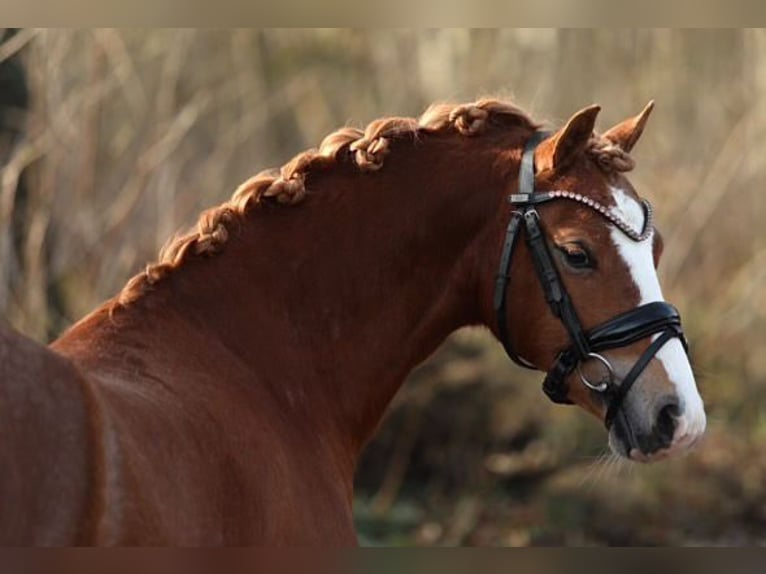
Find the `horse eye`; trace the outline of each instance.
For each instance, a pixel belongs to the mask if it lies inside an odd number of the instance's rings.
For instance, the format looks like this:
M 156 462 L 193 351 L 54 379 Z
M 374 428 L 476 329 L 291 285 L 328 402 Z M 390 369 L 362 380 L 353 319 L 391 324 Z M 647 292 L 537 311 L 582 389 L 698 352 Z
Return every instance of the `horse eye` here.
M 593 267 L 592 260 L 586 248 L 582 245 L 578 243 L 568 243 L 558 247 L 564 256 L 567 264 L 576 269 L 588 269 Z

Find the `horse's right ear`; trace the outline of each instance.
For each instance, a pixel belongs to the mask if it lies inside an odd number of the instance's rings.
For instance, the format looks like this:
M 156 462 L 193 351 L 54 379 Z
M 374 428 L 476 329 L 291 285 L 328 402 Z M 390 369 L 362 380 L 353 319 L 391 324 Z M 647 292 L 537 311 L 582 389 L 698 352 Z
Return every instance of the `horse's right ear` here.
M 647 121 L 654 107 L 654 102 L 652 99 L 645 107 L 641 113 L 618 124 L 603 134 L 603 137 L 613 142 L 624 151 L 629 153 L 632 149 L 640 137 L 643 131 Z
M 601 108 L 597 105 L 593 105 L 581 110 L 572 116 L 564 127 L 539 145 L 535 153 L 536 166 L 538 171 L 549 169 L 560 170 L 572 162 L 579 154 L 583 152 L 593 134 L 596 118 Z

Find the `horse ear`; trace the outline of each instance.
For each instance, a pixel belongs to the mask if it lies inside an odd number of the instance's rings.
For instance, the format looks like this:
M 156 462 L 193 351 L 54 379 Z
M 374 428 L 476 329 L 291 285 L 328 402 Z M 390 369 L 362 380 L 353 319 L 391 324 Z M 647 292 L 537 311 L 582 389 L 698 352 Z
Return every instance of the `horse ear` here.
M 616 125 L 602 135 L 626 152 L 630 152 L 640 137 L 650 114 L 654 107 L 654 101 L 650 101 L 646 106 L 641 113 Z
M 593 105 L 579 111 L 571 117 L 565 126 L 551 137 L 541 143 L 535 154 L 536 163 L 538 170 L 550 169 L 557 170 L 561 169 L 567 165 L 583 151 L 592 135 L 597 115 L 601 108 L 597 105 Z

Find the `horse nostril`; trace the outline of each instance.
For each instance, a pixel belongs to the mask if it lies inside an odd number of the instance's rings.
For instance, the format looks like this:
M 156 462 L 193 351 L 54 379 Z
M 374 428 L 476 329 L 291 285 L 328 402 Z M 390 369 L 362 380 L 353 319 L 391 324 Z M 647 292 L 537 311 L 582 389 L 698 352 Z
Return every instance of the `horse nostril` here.
M 676 426 L 676 422 L 681 413 L 681 409 L 676 401 L 664 405 L 659 411 L 656 422 L 655 433 L 661 448 L 669 447 L 672 442 Z

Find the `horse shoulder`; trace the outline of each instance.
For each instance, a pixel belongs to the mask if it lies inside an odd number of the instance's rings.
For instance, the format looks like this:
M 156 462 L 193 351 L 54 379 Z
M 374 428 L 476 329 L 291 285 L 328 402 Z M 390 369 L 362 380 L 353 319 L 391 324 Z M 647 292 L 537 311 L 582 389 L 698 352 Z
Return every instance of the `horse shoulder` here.
M 58 545 L 89 542 L 94 535 L 100 506 L 98 482 L 100 450 L 95 439 L 99 422 L 99 414 L 88 383 L 68 360 L 45 347 L 11 330 L 0 328 L 0 509 L 0 541 L 3 545 L 26 544 Z

